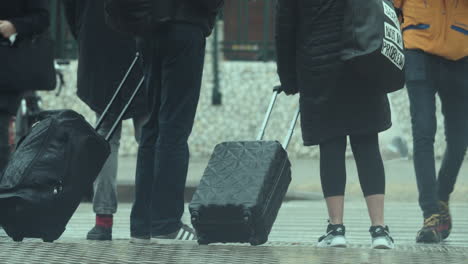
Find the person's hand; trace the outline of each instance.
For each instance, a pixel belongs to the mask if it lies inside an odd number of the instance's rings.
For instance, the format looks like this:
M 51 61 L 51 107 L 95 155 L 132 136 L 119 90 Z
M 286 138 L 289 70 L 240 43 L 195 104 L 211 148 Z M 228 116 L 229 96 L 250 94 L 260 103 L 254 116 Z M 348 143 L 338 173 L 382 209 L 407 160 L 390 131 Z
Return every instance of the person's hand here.
M 395 8 L 396 13 L 398 17 L 400 23 L 402 24 L 404 23 L 404 19 L 403 12 L 401 8 Z
M 15 26 L 9 21 L 4 20 L 0 20 L 0 34 L 5 38 L 10 38 L 12 35 L 17 33 Z
M 278 85 L 273 88 L 273 90 L 279 93 L 283 92 L 287 95 L 293 95 L 297 93 L 298 93 L 298 91 L 296 87 L 284 86 Z

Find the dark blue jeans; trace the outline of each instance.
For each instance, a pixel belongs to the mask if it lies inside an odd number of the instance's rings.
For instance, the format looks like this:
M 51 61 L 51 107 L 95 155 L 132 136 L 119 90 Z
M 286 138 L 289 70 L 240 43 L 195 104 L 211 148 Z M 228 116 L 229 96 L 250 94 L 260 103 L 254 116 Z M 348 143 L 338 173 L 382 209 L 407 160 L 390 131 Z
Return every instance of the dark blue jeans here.
M 448 201 L 450 195 L 453 191 L 456 180 L 466 152 L 468 141 L 468 58 L 457 61 L 452 61 L 415 50 L 407 50 L 406 55 L 406 74 L 411 116 L 414 145 L 414 162 L 419 194 L 419 203 L 425 218 L 439 211 L 438 200 Z M 441 167 L 437 178 L 434 157 L 434 144 L 437 124 L 436 119 L 436 94 L 438 94 L 442 104 L 442 111 L 444 118 L 446 149 Z
M 189 160 L 189 149 L 187 141 L 191 133 L 199 98 L 205 54 L 205 38 L 201 29 L 195 25 L 185 24 L 172 24 L 161 30 L 151 38 L 139 40 L 142 53 L 147 83 L 148 98 L 152 107 L 151 113 L 147 122 L 142 128 L 137 162 L 136 177 L 136 193 L 131 215 L 131 236 L 165 235 L 177 231 L 182 225 L 181 220 L 184 210 L 184 192 Z

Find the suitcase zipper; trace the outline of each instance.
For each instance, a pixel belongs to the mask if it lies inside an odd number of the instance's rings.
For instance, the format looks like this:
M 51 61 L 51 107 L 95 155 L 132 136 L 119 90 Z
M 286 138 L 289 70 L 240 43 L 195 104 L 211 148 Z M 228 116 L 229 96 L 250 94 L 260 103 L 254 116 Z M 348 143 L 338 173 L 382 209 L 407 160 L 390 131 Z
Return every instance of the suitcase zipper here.
M 53 119 L 52 119 L 45 138 L 44 141 L 43 140 L 39 153 L 38 151 L 34 157 L 33 161 L 29 166 L 23 175 L 22 179 L 21 177 L 21 183 L 26 174 L 27 175 L 28 175 L 34 166 L 37 161 L 37 159 L 44 151 L 45 146 L 49 139 L 51 134 L 52 134 L 52 131 L 54 131 L 56 124 L 55 120 Z
M 287 162 L 287 157 L 286 157 L 283 162 L 282 168 L 279 175 L 280 175 L 280 177 L 277 177 L 277 178 L 270 194 L 267 200 L 266 205 L 263 209 L 261 216 L 263 217 L 266 213 L 268 207 L 269 209 L 269 205 L 277 187 L 280 181 L 281 176 L 283 174 L 284 169 Z

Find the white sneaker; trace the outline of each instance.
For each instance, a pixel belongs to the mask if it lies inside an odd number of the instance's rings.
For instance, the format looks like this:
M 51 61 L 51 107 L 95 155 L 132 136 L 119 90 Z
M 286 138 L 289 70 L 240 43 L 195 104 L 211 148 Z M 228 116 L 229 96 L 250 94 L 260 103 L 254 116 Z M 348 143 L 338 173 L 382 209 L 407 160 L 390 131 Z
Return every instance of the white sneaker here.
M 381 226 L 371 226 L 369 232 L 371 233 L 372 239 L 372 248 L 375 249 L 393 249 L 394 247 L 394 241 L 392 237 L 390 235 L 388 226 L 385 227 Z
M 151 241 L 150 237 L 132 237 L 131 236 L 130 243 L 135 244 L 142 245 L 146 245 L 151 243 Z
M 156 243 L 161 244 L 171 244 L 175 242 L 186 241 L 196 241 L 198 238 L 195 230 L 187 225 L 183 225 L 180 229 L 172 233 L 166 235 L 152 236 L 152 238 Z
M 340 247 L 342 248 L 347 247 L 347 242 L 345 236 L 345 226 L 343 225 L 335 225 L 329 224 L 327 228 L 327 232 L 324 236 L 320 237 L 317 245 L 319 247 Z

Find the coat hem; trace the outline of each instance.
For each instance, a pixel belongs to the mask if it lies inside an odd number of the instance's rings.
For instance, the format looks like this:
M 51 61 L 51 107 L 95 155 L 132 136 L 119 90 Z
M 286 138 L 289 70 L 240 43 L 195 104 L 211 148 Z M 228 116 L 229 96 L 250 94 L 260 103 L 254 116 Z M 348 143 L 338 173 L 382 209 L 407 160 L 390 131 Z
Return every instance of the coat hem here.
M 105 108 L 104 109 L 96 106 L 94 104 L 90 104 L 88 99 L 78 93 L 77 94 L 78 98 L 90 108 L 93 112 L 99 114 L 100 116 L 103 112 Z M 138 111 L 134 109 L 134 106 L 131 106 L 128 112 L 124 115 L 123 120 L 133 119 L 131 118 L 145 116 L 144 110 L 142 110 Z M 120 113 L 115 113 L 111 111 L 109 114 L 112 117 L 116 118 L 119 114 Z M 150 113 L 148 112 L 147 111 L 146 115 Z
M 370 134 L 377 133 L 381 133 L 391 128 L 392 126 L 392 122 L 389 122 L 391 123 L 385 125 L 380 128 L 377 128 L 376 131 L 363 130 L 359 131 L 344 132 L 343 134 L 337 134 L 330 136 L 324 137 L 319 140 L 315 141 L 311 140 L 307 140 L 303 139 L 303 145 L 306 146 L 315 146 L 320 145 L 320 144 L 333 138 L 344 136 L 357 135 Z

